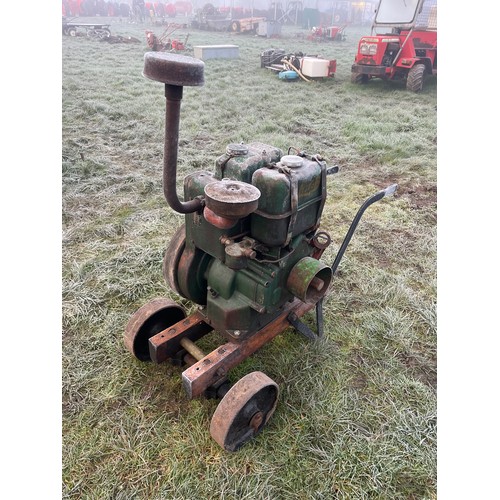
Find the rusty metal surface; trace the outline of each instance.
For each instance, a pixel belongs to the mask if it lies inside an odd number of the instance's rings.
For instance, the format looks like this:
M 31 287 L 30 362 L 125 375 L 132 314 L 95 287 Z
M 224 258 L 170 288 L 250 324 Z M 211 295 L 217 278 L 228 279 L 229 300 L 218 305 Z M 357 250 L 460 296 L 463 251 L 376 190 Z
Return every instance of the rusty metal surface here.
M 184 296 L 179 286 L 177 275 L 178 265 L 183 251 L 185 247 L 186 236 L 185 233 L 185 224 L 179 227 L 172 237 L 165 253 L 163 261 L 163 275 L 166 282 L 170 287 L 173 290 L 183 297 Z
M 206 304 L 207 298 L 207 290 L 206 271 L 212 257 L 195 246 L 190 246 L 186 245 L 180 257 L 177 269 L 177 283 L 182 294 L 182 296 L 198 304 L 202 305 Z
M 201 312 L 197 312 L 174 324 L 173 324 L 149 338 L 149 355 L 151 360 L 156 363 L 161 363 L 172 357 L 182 349 L 181 341 L 184 337 L 194 342 L 210 332 L 213 328 L 205 322 L 205 318 Z
M 204 85 L 204 62 L 195 58 L 179 54 L 156 52 L 147 52 L 144 56 L 144 64 L 143 75 L 147 78 L 167 84 L 183 87 L 184 86 L 200 86 Z
M 306 304 L 296 299 L 292 303 L 288 302 L 283 308 L 283 312 L 279 316 L 253 335 L 238 342 L 229 342 L 216 349 L 182 373 L 182 381 L 188 397 L 192 399 L 201 396 L 209 386 L 213 385 L 226 376 L 230 370 L 290 326 L 287 316 L 293 310 L 298 318 L 316 306 L 312 304 Z
M 203 211 L 203 216 L 205 220 L 215 227 L 219 229 L 229 229 L 235 226 L 239 219 L 237 218 L 232 218 L 222 217 L 213 212 L 212 210 L 207 207 L 205 207 Z
M 326 293 L 330 284 L 332 277 L 332 272 L 330 268 L 318 260 L 311 257 L 303 257 L 292 269 L 288 277 L 286 285 L 288 290 L 295 296 L 304 302 L 315 303 Z
M 180 345 L 194 358 L 197 360 L 203 359 L 205 357 L 205 353 L 192 341 L 186 337 L 183 337 L 180 341 Z
M 217 215 L 231 219 L 236 219 L 247 216 L 257 209 L 259 200 L 261 193 L 259 189 L 252 185 L 244 182 L 232 180 L 225 179 L 207 184 L 204 189 L 206 206 Z
M 178 147 L 179 132 L 180 110 L 183 91 L 183 87 L 166 83 L 165 88 L 166 104 L 165 121 L 164 158 L 162 179 L 164 195 L 167 202 L 172 209 L 183 214 L 196 212 L 202 208 L 202 204 L 201 200 L 197 198 L 187 201 L 181 202 L 178 197 L 176 190 Z
M 210 433 L 216 442 L 227 451 L 236 451 L 261 431 L 276 409 L 279 391 L 278 386 L 273 380 L 263 373 L 257 371 L 249 374 L 240 379 L 227 393 L 219 404 L 211 420 Z
M 205 356 L 204 358 L 185 370 L 182 374 L 182 383 L 189 399 L 192 399 L 203 395 L 207 388 L 215 384 L 226 377 L 229 370 L 248 356 L 243 356 L 237 343 L 228 342 Z
M 124 337 L 124 342 L 127 349 L 138 359 L 142 361 L 151 361 L 149 353 L 148 339 L 168 327 L 186 317 L 184 309 L 172 300 L 164 298 L 159 298 L 151 301 L 140 308 L 132 315 L 127 324 Z

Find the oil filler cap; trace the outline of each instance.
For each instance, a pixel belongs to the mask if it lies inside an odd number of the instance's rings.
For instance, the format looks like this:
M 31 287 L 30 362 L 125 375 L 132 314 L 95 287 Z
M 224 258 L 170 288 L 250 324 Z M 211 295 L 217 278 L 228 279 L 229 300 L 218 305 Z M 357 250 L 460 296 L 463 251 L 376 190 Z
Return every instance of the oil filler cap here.
M 280 163 L 284 166 L 291 168 L 297 168 L 302 166 L 303 162 L 303 161 L 302 157 L 295 155 L 285 155 L 280 159 Z

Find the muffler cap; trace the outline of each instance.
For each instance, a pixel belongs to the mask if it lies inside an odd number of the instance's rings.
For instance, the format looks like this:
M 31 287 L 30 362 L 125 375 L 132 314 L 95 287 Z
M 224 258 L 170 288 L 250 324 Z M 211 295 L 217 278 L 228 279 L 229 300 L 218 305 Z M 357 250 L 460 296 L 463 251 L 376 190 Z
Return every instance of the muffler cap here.
M 148 52 L 144 54 L 144 64 L 143 75 L 149 79 L 171 85 L 183 87 L 184 86 L 200 86 L 204 85 L 204 62 L 195 58 L 178 54 L 159 52 Z

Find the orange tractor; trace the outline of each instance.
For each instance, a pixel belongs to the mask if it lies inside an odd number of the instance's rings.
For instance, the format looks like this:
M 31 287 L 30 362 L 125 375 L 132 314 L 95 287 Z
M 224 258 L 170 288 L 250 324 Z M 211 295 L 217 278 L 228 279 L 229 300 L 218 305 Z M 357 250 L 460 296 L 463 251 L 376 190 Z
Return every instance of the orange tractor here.
M 352 68 L 351 79 L 352 83 L 366 83 L 373 78 L 379 78 L 387 80 L 400 80 L 406 82 L 406 88 L 411 91 L 416 92 L 422 91 L 425 75 L 437 75 L 437 7 L 436 0 L 380 0 L 373 22 L 370 36 L 365 36 L 361 38 Z

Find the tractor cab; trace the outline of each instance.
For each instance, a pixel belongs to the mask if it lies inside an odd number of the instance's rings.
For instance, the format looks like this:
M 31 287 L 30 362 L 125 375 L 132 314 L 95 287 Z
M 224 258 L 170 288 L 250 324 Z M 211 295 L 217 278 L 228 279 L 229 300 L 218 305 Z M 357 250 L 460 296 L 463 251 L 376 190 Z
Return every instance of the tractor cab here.
M 373 23 L 370 36 L 365 36 L 361 38 L 352 71 L 351 82 L 356 83 L 366 83 L 372 78 L 379 78 L 391 80 L 405 80 L 408 89 L 417 92 L 422 89 L 424 76 L 437 73 L 437 9 L 436 0 L 380 0 Z

